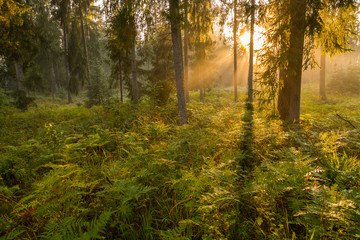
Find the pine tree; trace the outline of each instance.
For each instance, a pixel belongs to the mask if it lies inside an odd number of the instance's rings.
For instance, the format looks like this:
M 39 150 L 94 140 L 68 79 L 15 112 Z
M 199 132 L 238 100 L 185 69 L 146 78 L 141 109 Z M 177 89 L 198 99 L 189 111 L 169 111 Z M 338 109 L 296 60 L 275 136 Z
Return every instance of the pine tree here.
M 320 45 L 326 48 L 326 52 L 346 51 L 348 44 L 347 36 L 352 35 L 355 2 L 351 0 L 331 1 L 321 1 L 321 0 L 306 2 L 299 0 L 269 2 L 265 8 L 267 12 L 263 13 L 264 19 L 264 23 L 267 27 L 266 38 L 266 43 L 261 52 L 260 56 L 262 71 L 260 78 L 260 83 L 266 90 L 262 92 L 262 99 L 261 103 L 270 103 L 269 98 L 275 99 L 277 89 L 278 91 L 278 110 L 281 120 L 290 123 L 298 123 L 300 114 L 301 78 L 303 68 L 311 65 L 315 39 L 321 39 Z M 342 20 L 330 20 L 335 17 L 330 14 L 344 11 L 347 13 L 340 18 Z M 343 30 L 339 31 L 334 22 L 338 23 L 342 21 Z
M 192 1 L 190 7 L 189 27 L 191 32 L 191 36 L 189 40 L 193 50 L 195 53 L 195 68 L 194 72 L 196 73 L 197 84 L 200 91 L 200 100 L 204 100 L 205 90 L 205 82 L 203 69 L 201 68 L 206 61 L 207 60 L 208 52 L 213 46 L 213 42 L 210 36 L 210 34 L 212 27 L 212 6 L 210 0 Z
M 8 61 L 8 67 L 15 69 L 16 89 L 19 91 L 25 91 L 24 85 L 24 71 L 29 65 L 38 50 L 38 44 L 34 29 L 34 22 L 31 16 L 31 11 L 30 13 L 31 6 L 28 4 L 23 4 L 19 1 L 8 0 L 8 1 L 0 2 L 0 36 L 1 34 L 0 43 L 0 55 L 5 57 Z
M 62 40 L 63 42 L 64 59 L 65 67 L 66 86 L 68 97 L 68 103 L 72 103 L 72 98 L 71 87 L 73 84 L 71 83 L 70 72 L 69 54 L 68 37 L 68 31 L 70 19 L 71 7 L 71 0 L 52 0 L 52 4 L 57 7 L 56 8 L 54 15 L 60 22 L 61 28 L 62 26 L 63 38 Z
M 135 7 L 137 6 L 137 2 L 127 0 L 119 2 L 119 5 L 114 4 L 110 1 L 107 6 L 107 11 L 109 16 L 108 23 L 109 21 L 109 26 L 107 30 L 108 41 L 107 48 L 110 53 L 110 57 L 114 63 L 113 68 L 119 74 L 123 72 L 123 68 L 120 68 L 125 62 L 130 61 L 131 63 L 131 96 L 134 104 L 138 103 L 139 93 L 137 75 L 136 42 L 136 28 Z
M 85 85 L 85 80 L 87 75 L 86 58 L 82 50 L 81 43 L 81 28 L 80 24 L 76 18 L 73 18 L 71 22 L 68 43 L 69 66 L 70 80 L 69 88 L 72 93 L 78 94 L 80 85 L 83 86 Z
M 254 73 L 253 72 L 254 52 L 254 35 L 255 15 L 255 10 L 256 5 L 255 4 L 255 0 L 251 0 L 251 5 L 250 14 L 251 18 L 250 27 L 250 40 L 249 59 L 249 63 L 248 82 L 248 102 L 251 103 L 253 102 L 253 77 Z
M 176 80 L 177 97 L 179 113 L 180 125 L 186 124 L 187 122 L 186 103 L 184 89 L 184 82 L 183 63 L 181 42 L 181 34 L 179 16 L 180 16 L 179 9 L 179 0 L 169 0 L 169 11 L 170 15 L 171 31 L 173 50 L 174 63 Z
M 184 8 L 184 36 L 183 40 L 184 64 L 184 87 L 186 102 L 189 102 L 190 99 L 189 94 L 189 25 L 188 21 L 189 9 L 189 0 L 184 0 L 184 4 L 183 2 Z
M 237 48 L 238 46 L 237 39 L 238 25 L 239 27 L 238 20 L 238 13 L 237 15 L 238 9 L 238 5 L 237 0 L 234 0 L 233 3 L 234 18 L 233 21 L 233 47 L 234 63 L 233 86 L 234 84 L 234 99 L 236 103 L 238 100 L 238 92 L 237 88 L 238 84 L 237 80 L 238 80 L 238 71 L 237 67 L 238 63 L 237 62 Z

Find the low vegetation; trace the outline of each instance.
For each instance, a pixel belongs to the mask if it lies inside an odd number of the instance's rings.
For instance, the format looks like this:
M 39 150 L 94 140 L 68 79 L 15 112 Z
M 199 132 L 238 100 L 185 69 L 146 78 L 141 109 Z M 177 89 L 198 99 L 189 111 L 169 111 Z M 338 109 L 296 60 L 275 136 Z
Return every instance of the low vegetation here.
M 115 101 L 108 101 L 101 107 L 86 108 L 82 105 L 83 99 L 76 99 L 73 105 L 54 104 L 38 99 L 25 113 L 8 106 L 0 110 L 0 235 L 5 239 L 224 239 L 356 239 L 360 237 L 360 168 L 359 97 L 330 97 L 325 101 L 319 101 L 311 91 L 306 91 L 302 105 L 301 125 L 290 128 L 249 106 L 245 109 L 244 102 L 245 94 L 237 104 L 232 101 L 231 92 L 223 89 L 212 89 L 204 102 L 192 101 L 188 105 L 189 125 L 178 126 L 177 106 L 175 99 L 170 99 L 166 105 L 158 107 L 149 99 L 144 98 L 137 106 L 128 103 L 120 104 Z

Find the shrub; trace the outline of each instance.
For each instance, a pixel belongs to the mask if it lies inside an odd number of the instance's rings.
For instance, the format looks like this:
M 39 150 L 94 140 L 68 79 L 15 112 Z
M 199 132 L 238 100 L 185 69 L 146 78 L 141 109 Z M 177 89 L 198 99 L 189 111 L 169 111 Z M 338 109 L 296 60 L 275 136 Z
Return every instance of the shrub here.
M 36 99 L 32 97 L 27 97 L 25 91 L 19 90 L 13 92 L 13 96 L 15 100 L 14 104 L 16 107 L 17 108 L 22 110 L 23 112 L 27 110 L 28 106 Z
M 4 89 L 0 88 L 0 105 L 8 105 L 10 102 L 10 96 L 7 95 Z
M 167 103 L 169 99 L 171 94 L 175 91 L 173 84 L 173 82 L 167 79 L 165 80 L 158 80 L 152 83 L 152 85 L 148 87 L 146 92 L 155 103 L 159 105 L 163 105 Z
M 102 74 L 99 66 L 97 66 L 94 71 L 92 75 L 92 81 L 90 85 L 87 93 L 87 97 L 88 99 L 86 103 L 88 107 L 90 107 L 94 105 L 100 105 L 105 102 L 105 97 L 107 94 L 107 89 L 106 89 L 104 81 L 102 79 Z

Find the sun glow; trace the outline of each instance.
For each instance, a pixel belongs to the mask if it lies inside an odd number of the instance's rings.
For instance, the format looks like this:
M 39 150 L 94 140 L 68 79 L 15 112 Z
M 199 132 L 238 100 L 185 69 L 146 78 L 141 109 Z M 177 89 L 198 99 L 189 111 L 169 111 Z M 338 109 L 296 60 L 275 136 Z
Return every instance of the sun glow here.
M 261 49 L 264 43 L 264 38 L 263 40 L 262 33 L 263 29 L 258 27 L 255 27 L 254 36 L 254 50 L 258 50 Z M 249 51 L 250 45 L 250 32 L 248 31 L 244 32 L 239 38 L 240 39 L 239 44 L 243 45 L 246 49 L 246 51 Z
M 254 50 L 258 50 L 261 49 L 264 43 L 264 39 L 262 35 L 262 34 L 264 30 L 263 28 L 255 26 L 254 37 Z M 243 46 L 246 50 L 247 52 L 249 51 L 250 39 L 250 31 L 246 30 L 248 31 L 241 32 L 239 37 L 239 33 L 238 35 L 238 41 L 239 46 Z M 225 25 L 224 32 L 225 38 L 228 39 L 233 39 L 233 31 L 232 27 Z

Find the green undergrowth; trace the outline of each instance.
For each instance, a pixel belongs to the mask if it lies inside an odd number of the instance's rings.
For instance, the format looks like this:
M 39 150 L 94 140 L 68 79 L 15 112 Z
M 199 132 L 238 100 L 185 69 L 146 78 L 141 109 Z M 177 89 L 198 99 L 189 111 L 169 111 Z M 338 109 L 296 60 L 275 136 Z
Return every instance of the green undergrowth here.
M 321 101 L 309 91 L 304 94 L 300 126 L 290 128 L 282 125 L 279 121 L 249 108 L 245 112 L 244 95 L 238 103 L 233 103 L 231 92 L 214 88 L 202 102 L 196 100 L 194 94 L 188 106 L 189 124 L 178 127 L 177 105 L 173 98 L 164 106 L 159 107 L 146 98 L 136 106 L 129 103 L 121 104 L 109 102 L 100 107 L 86 108 L 80 104 L 69 106 L 41 102 L 24 113 L 10 109 L 3 109 L 0 120 L 0 237 L 7 239 L 355 239 L 360 237 L 360 191 L 360 147 L 359 98 L 337 98 Z

